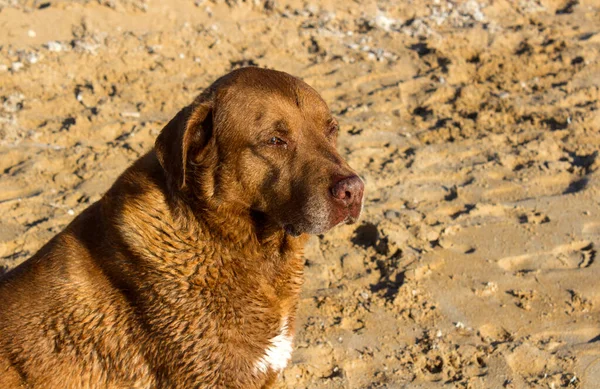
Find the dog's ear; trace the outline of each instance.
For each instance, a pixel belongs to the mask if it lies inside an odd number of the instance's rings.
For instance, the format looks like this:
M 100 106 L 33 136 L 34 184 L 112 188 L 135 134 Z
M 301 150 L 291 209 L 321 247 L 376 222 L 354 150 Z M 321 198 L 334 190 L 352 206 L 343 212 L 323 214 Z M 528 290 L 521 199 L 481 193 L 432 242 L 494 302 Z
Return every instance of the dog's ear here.
M 213 125 L 213 111 L 212 102 L 205 99 L 199 99 L 192 104 L 182 109 L 162 130 L 155 143 L 155 150 L 158 160 L 165 171 L 170 181 L 179 189 L 185 188 L 186 184 L 186 172 L 189 159 L 201 152 L 208 142 L 212 135 Z

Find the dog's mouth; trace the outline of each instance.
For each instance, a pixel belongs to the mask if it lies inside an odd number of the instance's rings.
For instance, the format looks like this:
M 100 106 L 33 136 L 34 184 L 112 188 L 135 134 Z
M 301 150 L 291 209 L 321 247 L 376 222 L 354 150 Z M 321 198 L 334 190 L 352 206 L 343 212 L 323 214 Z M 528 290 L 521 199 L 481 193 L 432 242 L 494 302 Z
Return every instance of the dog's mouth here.
M 350 225 L 356 223 L 358 217 L 349 214 L 340 219 L 331 221 L 328 226 L 324 228 L 321 226 L 308 226 L 301 223 L 299 224 L 286 224 L 282 227 L 286 233 L 293 237 L 297 237 L 304 233 L 320 234 L 328 231 L 338 226 L 346 224 Z
M 298 213 L 289 212 L 287 220 L 280 220 L 281 225 L 286 233 L 293 237 L 296 237 L 302 234 L 323 234 L 340 225 L 356 223 L 362 212 L 363 203 L 361 192 L 360 200 L 348 204 L 338 201 L 332 201 L 329 199 L 313 198 L 300 209 Z

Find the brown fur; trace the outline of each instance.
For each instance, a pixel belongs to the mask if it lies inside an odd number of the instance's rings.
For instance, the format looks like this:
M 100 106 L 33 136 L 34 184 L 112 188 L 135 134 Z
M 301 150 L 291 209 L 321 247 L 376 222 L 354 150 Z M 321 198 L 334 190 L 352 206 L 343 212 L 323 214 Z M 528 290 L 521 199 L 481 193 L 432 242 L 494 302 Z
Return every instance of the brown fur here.
M 335 151 L 336 125 L 323 101 L 311 87 L 284 73 L 254 68 L 237 70 L 217 81 L 164 127 L 154 149 L 129 168 L 100 201 L 91 206 L 26 262 L 4 276 L 0 284 L 0 388 L 267 388 L 276 380 L 277 370 L 256 371 L 255 365 L 281 330 L 282 318 L 288 317 L 289 334 L 293 334 L 296 308 L 302 281 L 303 261 L 300 254 L 308 233 L 321 233 L 342 222 L 354 222 L 362 204 L 362 183 L 356 177 L 351 185 L 339 178 L 355 175 Z

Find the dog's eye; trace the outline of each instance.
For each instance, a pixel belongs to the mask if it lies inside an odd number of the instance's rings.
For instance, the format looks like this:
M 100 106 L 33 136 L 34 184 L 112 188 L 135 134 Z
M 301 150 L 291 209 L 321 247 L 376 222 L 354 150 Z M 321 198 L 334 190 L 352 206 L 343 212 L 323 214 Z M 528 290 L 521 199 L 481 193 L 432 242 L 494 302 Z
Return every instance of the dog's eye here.
M 277 137 L 273 137 L 269 139 L 268 144 L 272 146 L 285 147 L 287 146 L 287 143 L 283 140 Z

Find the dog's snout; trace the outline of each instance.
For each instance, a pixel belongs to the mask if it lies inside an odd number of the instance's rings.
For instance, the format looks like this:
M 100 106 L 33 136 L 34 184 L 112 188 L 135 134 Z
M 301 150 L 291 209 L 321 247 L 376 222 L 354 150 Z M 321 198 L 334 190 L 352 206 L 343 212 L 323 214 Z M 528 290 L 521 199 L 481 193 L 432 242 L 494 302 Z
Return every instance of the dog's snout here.
M 349 177 L 343 177 L 335 182 L 331 189 L 331 193 L 334 198 L 342 202 L 348 206 L 357 203 L 361 203 L 364 189 L 364 185 L 361 179 L 358 176 L 354 175 Z

